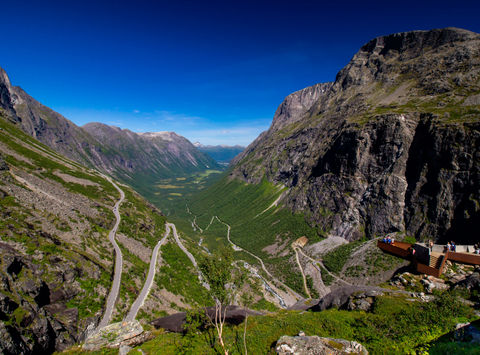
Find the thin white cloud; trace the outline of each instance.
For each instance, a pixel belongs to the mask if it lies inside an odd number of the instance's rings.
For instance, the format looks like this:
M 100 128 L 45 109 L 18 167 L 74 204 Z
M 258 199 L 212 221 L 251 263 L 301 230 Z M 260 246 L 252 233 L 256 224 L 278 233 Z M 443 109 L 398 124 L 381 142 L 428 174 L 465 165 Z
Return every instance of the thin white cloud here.
M 102 122 L 109 125 L 114 125 L 124 129 L 128 129 L 136 132 L 171 131 L 183 136 L 193 142 L 199 141 L 203 144 L 210 145 L 247 145 L 253 141 L 260 133 L 268 128 L 271 122 L 271 119 L 260 118 L 237 121 L 220 121 L 192 115 L 181 113 L 162 110 L 156 110 L 151 112 L 147 112 L 135 109 L 128 112 L 109 110 L 67 109 L 57 109 L 62 114 L 80 126 L 90 122 Z

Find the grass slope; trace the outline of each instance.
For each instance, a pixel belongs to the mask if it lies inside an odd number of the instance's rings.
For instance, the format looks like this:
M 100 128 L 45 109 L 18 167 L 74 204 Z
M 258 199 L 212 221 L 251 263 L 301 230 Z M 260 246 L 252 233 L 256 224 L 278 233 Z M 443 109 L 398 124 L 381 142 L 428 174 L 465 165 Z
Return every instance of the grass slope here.
M 237 180 L 230 180 L 225 177 L 212 186 L 195 194 L 186 206 L 178 206 L 172 218 L 176 219 L 180 228 L 197 240 L 202 239 L 205 246 L 210 250 L 214 250 L 220 245 L 228 244 L 226 237 L 227 227 L 215 220 L 210 224 L 212 216 L 217 216 L 224 222 L 231 226 L 231 240 L 236 244 L 262 258 L 269 268 L 282 280 L 299 292 L 303 292 L 301 276 L 296 272 L 291 272 L 294 265 L 290 260 L 293 254 L 289 244 L 301 236 L 306 236 L 311 243 L 321 239 L 316 229 L 309 227 L 302 214 L 293 214 L 285 208 L 274 203 L 285 189 L 265 181 L 257 185 L 246 184 Z M 203 232 L 192 233 L 191 223 L 195 217 L 196 224 L 202 228 Z M 264 248 L 276 243 L 279 247 L 275 253 L 268 253 Z M 253 263 L 258 263 L 255 259 L 243 253 L 237 257 Z M 187 206 L 191 213 L 187 212 Z

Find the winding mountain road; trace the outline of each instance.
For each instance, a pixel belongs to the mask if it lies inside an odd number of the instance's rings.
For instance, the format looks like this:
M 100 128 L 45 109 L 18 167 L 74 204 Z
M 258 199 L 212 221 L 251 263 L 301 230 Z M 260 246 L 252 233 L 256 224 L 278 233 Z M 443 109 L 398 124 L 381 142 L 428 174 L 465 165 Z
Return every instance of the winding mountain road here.
M 177 233 L 176 226 L 171 223 L 166 223 L 166 231 L 164 236 L 157 244 L 153 250 L 148 273 L 143 288 L 132 305 L 127 315 L 124 320 L 128 322 L 134 321 L 140 309 L 143 305 L 149 293 L 154 281 L 156 270 L 157 261 L 161 246 L 166 242 L 171 231 L 173 231 L 174 238 L 176 243 L 179 247 L 188 257 L 194 266 L 198 273 L 198 277 L 203 286 L 204 287 L 209 290 L 210 286 L 205 280 L 194 257 L 183 245 Z
M 161 247 L 166 241 L 171 229 L 170 228 L 171 224 L 167 223 L 166 226 L 166 231 L 164 236 L 157 244 L 154 249 L 152 253 L 148 274 L 143 287 L 140 293 L 137 298 L 132 305 L 129 312 L 126 317 L 124 321 L 133 321 L 136 317 L 139 310 L 143 305 L 145 300 L 149 293 L 153 283 L 155 275 L 158 256 Z
M 202 284 L 207 290 L 210 290 L 210 285 L 206 282 L 204 277 L 200 270 L 196 261 L 192 254 L 185 248 L 181 242 L 177 233 L 176 227 L 175 225 L 171 223 L 167 223 L 167 227 L 168 226 L 172 228 L 174 237 L 177 244 L 184 253 L 185 253 L 192 263 L 197 271 L 199 280 Z
M 231 241 L 230 236 L 231 226 L 226 223 L 222 221 L 217 217 L 219 216 L 214 216 L 220 223 L 224 224 L 227 228 L 227 239 L 228 241 L 232 246 L 235 251 L 242 251 L 250 255 L 259 261 L 260 264 L 265 273 L 271 278 L 271 280 L 280 285 L 298 299 L 303 299 L 304 297 L 299 294 L 286 285 L 282 282 L 273 276 L 266 268 L 262 259 L 249 251 L 242 248 Z
M 221 220 L 220 220 L 218 216 L 212 216 L 209 224 L 204 230 L 206 231 L 212 224 L 215 219 L 220 223 L 227 227 L 227 240 L 232 246 L 235 251 L 242 251 L 248 254 L 254 258 L 259 262 L 262 269 L 270 279 L 271 284 L 275 286 L 275 284 L 280 285 L 284 290 L 285 294 L 290 298 L 298 300 L 300 299 L 304 299 L 304 297 L 296 292 L 286 285 L 281 281 L 274 277 L 267 269 L 262 259 L 256 255 L 247 250 L 246 250 L 232 242 L 230 238 L 231 226 Z M 194 217 L 195 224 L 192 223 L 192 226 L 195 232 L 195 228 L 194 224 L 199 228 L 196 229 L 202 230 L 196 223 L 196 216 L 192 213 L 186 204 L 186 212 Z M 282 299 L 282 301 L 285 306 L 285 303 Z
M 107 299 L 104 315 L 97 327 L 98 330 L 108 325 L 111 319 L 115 303 L 117 299 L 120 287 L 123 262 L 123 256 L 120 248 L 115 239 L 116 232 L 121 221 L 121 217 L 119 211 L 119 207 L 125 197 L 124 192 L 113 182 L 111 178 L 107 176 L 102 176 L 106 179 L 120 192 L 120 198 L 114 206 L 113 208 L 113 212 L 116 218 L 116 223 L 109 233 L 108 237 L 111 243 L 113 244 L 115 252 L 115 257 L 114 276 L 111 289 Z

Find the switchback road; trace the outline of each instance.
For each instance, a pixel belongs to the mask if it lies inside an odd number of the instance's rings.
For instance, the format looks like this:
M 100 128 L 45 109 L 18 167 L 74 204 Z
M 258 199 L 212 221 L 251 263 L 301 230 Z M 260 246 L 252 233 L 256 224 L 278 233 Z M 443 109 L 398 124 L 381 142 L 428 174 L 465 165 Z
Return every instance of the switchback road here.
M 123 191 L 113 182 L 111 178 L 104 176 L 120 193 L 120 198 L 114 206 L 113 211 L 116 218 L 116 222 L 113 228 L 109 233 L 108 237 L 111 243 L 113 244 L 115 252 L 115 257 L 114 276 L 112 286 L 109 294 L 107 299 L 105 311 L 103 317 L 97 327 L 97 330 L 101 329 L 109 324 L 111 319 L 115 303 L 117 299 L 120 287 L 123 262 L 123 258 L 122 253 L 115 239 L 116 233 L 121 220 L 121 217 L 119 213 L 119 205 L 123 202 L 125 195 Z
M 167 223 L 166 226 L 166 231 L 164 236 L 157 244 L 154 249 L 152 253 L 148 274 L 146 280 L 142 289 L 139 295 L 135 301 L 132 305 L 130 310 L 125 319 L 125 321 L 134 321 L 139 310 L 142 306 L 149 293 L 155 277 L 156 269 L 158 254 L 162 245 L 166 242 L 167 238 L 170 233 L 170 228 L 171 224 Z

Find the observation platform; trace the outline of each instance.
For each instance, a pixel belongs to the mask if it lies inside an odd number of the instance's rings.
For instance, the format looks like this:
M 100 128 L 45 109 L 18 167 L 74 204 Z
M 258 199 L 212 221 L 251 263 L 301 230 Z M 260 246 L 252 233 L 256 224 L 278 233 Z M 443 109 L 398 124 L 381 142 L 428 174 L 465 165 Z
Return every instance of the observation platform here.
M 471 265 L 480 265 L 480 254 L 473 254 L 474 247 L 470 245 L 457 245 L 455 252 L 445 250 L 445 246 L 441 245 L 434 245 L 432 250 L 422 243 L 413 244 L 395 241 L 393 244 L 386 243 L 382 241 L 378 241 L 377 246 L 385 252 L 411 261 L 418 272 L 438 277 L 443 273 L 446 261 L 448 260 L 459 263 Z

